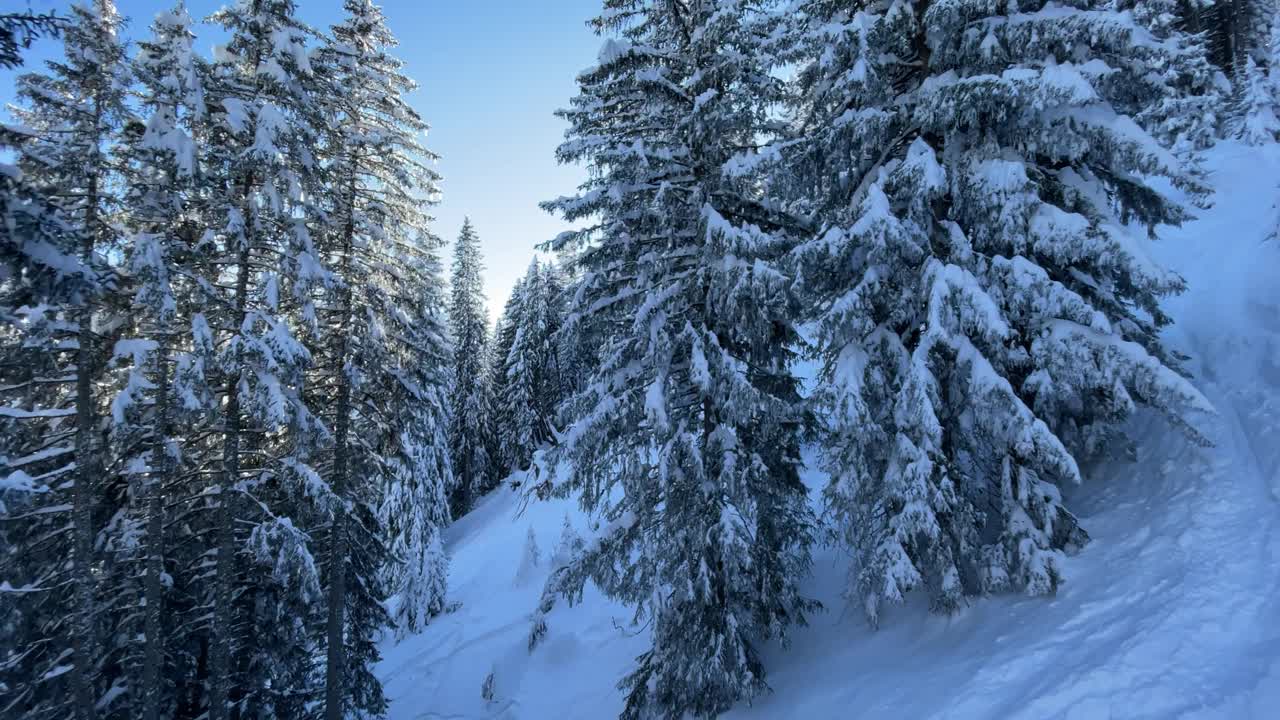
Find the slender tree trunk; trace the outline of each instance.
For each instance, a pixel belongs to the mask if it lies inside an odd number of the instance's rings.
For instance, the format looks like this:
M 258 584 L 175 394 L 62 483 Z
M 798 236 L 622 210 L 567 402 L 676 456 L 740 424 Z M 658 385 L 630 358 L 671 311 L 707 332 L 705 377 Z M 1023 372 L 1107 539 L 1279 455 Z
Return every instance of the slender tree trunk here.
M 91 720 L 94 716 L 93 680 L 90 666 L 96 647 L 93 618 L 94 578 L 92 567 L 93 540 L 94 490 L 101 469 L 94 439 L 96 420 L 93 386 L 95 344 L 92 325 L 94 312 L 92 288 L 85 288 L 78 315 L 76 366 L 76 423 L 75 450 L 77 473 L 73 490 L 73 568 L 75 576 L 75 608 L 71 625 L 73 658 L 71 676 L 73 713 L 77 720 Z M 90 167 L 86 195 L 85 218 L 81 255 L 86 267 L 92 267 L 98 226 L 99 164 L 96 157 Z M 95 99 L 94 128 L 100 124 L 100 107 Z
M 345 662 L 344 617 L 346 594 L 346 566 L 347 554 L 346 501 L 349 467 L 349 427 L 351 404 L 351 382 L 346 366 L 350 345 L 352 290 L 351 257 L 353 249 L 355 188 L 355 168 L 353 159 L 349 178 L 347 216 L 344 229 L 341 277 L 344 283 L 341 290 L 339 323 L 337 328 L 338 344 L 333 362 L 339 384 L 335 413 L 335 445 L 331 489 L 336 499 L 329 541 L 329 575 L 326 675 L 326 720 L 342 720 L 345 684 Z
M 144 626 L 145 635 L 144 660 L 141 686 L 142 720 L 160 720 L 161 689 L 160 680 L 164 657 L 163 639 L 161 632 L 162 575 L 164 570 L 163 517 L 163 487 L 169 480 L 171 465 L 167 444 L 171 428 L 170 374 L 168 358 L 168 328 L 160 329 L 161 340 L 157 349 L 157 388 L 155 436 L 151 453 L 154 467 L 147 480 L 146 493 L 146 536 L 147 550 L 146 573 L 144 584 L 145 611 Z
M 214 528 L 217 550 L 214 602 L 214 620 L 209 660 L 210 692 L 209 720 L 226 720 L 230 713 L 229 703 L 231 690 L 231 645 L 233 636 L 231 600 L 234 568 L 234 517 L 231 506 L 232 489 L 240 474 L 240 445 L 243 423 L 239 385 L 243 375 L 243 352 L 237 348 L 233 360 L 233 371 L 227 378 L 223 457 L 224 474 Z M 243 245 L 239 250 L 235 295 L 235 333 L 240 332 L 247 314 L 249 279 L 256 226 L 252 204 L 253 172 L 244 174 L 241 197 L 244 227 Z M 261 58 L 261 37 L 256 37 L 250 55 L 250 67 L 257 68 Z M 253 0 L 252 13 L 255 18 L 260 11 L 260 0 Z M 254 95 L 260 91 L 260 75 L 254 74 Z
M 340 381 L 337 400 L 338 413 L 335 426 L 335 447 L 332 488 L 336 498 L 329 541 L 329 574 L 326 676 L 326 720 L 341 720 L 345 680 L 344 616 L 346 587 L 346 476 L 348 471 L 349 451 L 347 444 L 349 427 L 350 383 L 345 378 Z M 344 355 L 347 343 L 344 339 L 340 344 Z
M 95 419 L 91 370 L 93 362 L 92 310 L 87 299 L 79 314 L 76 395 L 76 436 L 75 445 L 77 474 L 73 492 L 74 515 L 73 520 L 73 562 L 75 578 L 75 608 L 72 626 L 73 666 L 71 677 L 75 717 L 79 720 L 92 720 L 94 704 L 90 664 L 94 652 L 93 613 L 94 586 L 92 564 L 93 540 L 93 486 L 97 480 L 98 467 L 93 438 Z
M 475 450 L 471 440 L 467 440 L 468 450 L 462 468 L 457 495 L 458 501 L 458 508 L 455 517 L 460 517 L 470 510 L 475 468 L 476 464 L 474 456 Z
M 216 548 L 215 585 L 212 634 L 209 668 L 210 678 L 209 720 L 226 720 L 229 716 L 228 704 L 231 688 L 231 670 L 230 645 L 234 634 L 231 626 L 233 619 L 231 603 L 234 567 L 234 515 L 232 511 L 232 490 L 240 473 L 240 443 L 243 426 L 242 407 L 239 386 L 243 371 L 243 354 L 237 350 L 233 362 L 233 372 L 229 373 L 225 414 L 223 465 L 224 469 L 214 526 Z M 235 301 L 236 328 L 238 332 L 247 314 L 248 284 L 250 269 L 250 238 L 246 237 L 238 259 Z M 251 179 L 245 178 L 245 198 L 249 195 Z M 252 232 L 252 225 L 246 214 L 247 232 Z
M 1243 40 L 1243 34 L 1242 30 L 1245 22 L 1243 6 L 1241 0 L 1229 0 L 1229 18 L 1227 22 L 1227 32 L 1228 50 L 1234 78 L 1239 77 L 1244 67 L 1247 54 L 1247 48 Z

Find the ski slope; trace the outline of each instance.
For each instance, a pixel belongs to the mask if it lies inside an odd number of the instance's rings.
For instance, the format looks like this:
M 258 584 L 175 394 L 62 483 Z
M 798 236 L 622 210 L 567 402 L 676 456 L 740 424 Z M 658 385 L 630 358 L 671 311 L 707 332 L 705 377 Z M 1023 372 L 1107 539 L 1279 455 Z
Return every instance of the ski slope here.
M 791 648 L 767 647 L 764 654 L 773 692 L 728 714 L 732 718 L 1028 718 L 1280 718 L 1280 242 L 1266 239 L 1278 221 L 1274 204 L 1280 197 L 1280 147 L 1250 148 L 1228 143 L 1216 148 L 1205 164 L 1216 192 L 1213 207 L 1182 228 L 1168 229 L 1152 250 L 1157 258 L 1186 277 L 1191 289 L 1168 306 L 1177 321 L 1167 341 L 1189 357 L 1187 367 L 1219 413 L 1205 422 L 1215 447 L 1197 448 L 1155 418 L 1136 420 L 1137 460 L 1090 469 L 1087 484 L 1066 494 L 1094 541 L 1067 564 L 1068 580 L 1055 598 L 996 597 L 980 601 L 952 618 L 930 615 L 919 601 L 889 610 L 877 632 L 841 599 L 848 559 L 837 549 L 819 548 L 806 590 L 828 608 L 794 633 Z M 566 515 L 586 535 L 586 520 L 564 501 L 522 505 L 516 492 L 502 489 L 448 530 L 447 542 L 452 558 L 450 593 L 460 606 L 401 644 L 386 640 L 379 672 L 391 701 L 390 718 L 607 720 L 621 711 L 622 697 L 614 686 L 647 645 L 647 629 L 631 628 L 629 611 L 589 589 L 579 606 L 558 605 L 547 617 L 548 634 L 533 654 L 526 649 L 530 622 Z M 525 549 L 530 529 L 541 549 L 541 563 L 530 562 Z M 492 700 L 482 698 L 481 687 L 492 672 Z M 807 479 L 815 493 L 824 479 L 812 472 Z

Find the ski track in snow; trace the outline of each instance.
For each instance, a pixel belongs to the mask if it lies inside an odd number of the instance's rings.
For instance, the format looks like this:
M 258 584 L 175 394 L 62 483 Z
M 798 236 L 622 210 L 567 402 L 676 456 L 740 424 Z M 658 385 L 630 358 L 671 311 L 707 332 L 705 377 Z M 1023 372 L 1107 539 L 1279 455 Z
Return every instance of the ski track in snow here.
M 1280 147 L 1250 148 L 1224 143 L 1206 162 L 1216 189 L 1215 206 L 1181 229 L 1167 229 L 1152 252 L 1188 280 L 1189 292 L 1168 304 L 1177 322 L 1167 341 L 1191 358 L 1186 366 L 1219 414 L 1201 421 L 1215 447 L 1196 448 L 1157 417 L 1143 416 L 1134 422 L 1139 458 L 1096 468 L 1067 497 L 1094 540 L 1067 563 L 1067 582 L 1053 599 L 1004 596 L 981 600 L 952 618 L 929 615 L 919 597 L 888 611 L 879 631 L 868 630 L 859 611 L 841 599 L 848 561 L 838 549 L 818 548 L 806 590 L 828 608 L 792 634 L 792 647 L 763 649 L 773 692 L 729 713 L 726 718 L 1004 718 L 1090 720 L 1097 718 L 1270 718 L 1280 715 L 1280 365 L 1280 243 L 1265 238 L 1277 219 L 1274 203 L 1280 194 Z M 566 512 L 581 531 L 586 521 L 569 502 L 532 503 L 520 517 L 517 495 L 503 489 L 448 530 L 452 599 L 463 605 L 399 644 L 386 640 L 379 674 L 386 684 L 392 719 L 603 719 L 617 716 L 623 700 L 615 686 L 647 644 L 647 634 L 629 627 L 630 612 L 589 588 L 579 607 L 558 606 L 547 616 L 548 634 L 532 654 L 525 649 L 530 622 Z M 515 583 L 528 528 L 533 527 L 545 559 L 528 583 Z M 481 686 L 494 673 L 494 700 L 481 699 Z M 824 479 L 812 471 L 807 478 L 815 490 Z

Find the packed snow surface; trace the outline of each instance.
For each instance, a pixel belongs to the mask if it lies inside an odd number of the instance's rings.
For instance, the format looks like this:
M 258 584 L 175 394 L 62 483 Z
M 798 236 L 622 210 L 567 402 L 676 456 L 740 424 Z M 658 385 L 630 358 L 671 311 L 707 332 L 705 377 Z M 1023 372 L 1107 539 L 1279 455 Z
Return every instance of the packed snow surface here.
M 1273 239 L 1280 193 L 1280 148 L 1225 144 L 1207 158 L 1215 204 L 1183 228 L 1166 228 L 1152 250 L 1155 258 L 1187 279 L 1190 290 L 1168 305 L 1177 322 L 1166 340 L 1189 358 L 1186 366 L 1218 414 L 1204 421 L 1214 447 L 1197 448 L 1155 417 L 1135 421 L 1136 459 L 1083 469 L 1087 481 L 1067 497 L 1093 541 L 1067 563 L 1068 581 L 1054 599 L 994 596 L 950 618 L 931 615 L 918 599 L 885 613 L 880 630 L 869 630 L 859 609 L 841 599 L 849 559 L 840 550 L 819 548 L 805 590 L 827 607 L 794 633 L 791 648 L 765 648 L 771 693 L 728 714 L 732 718 L 1161 718 L 1280 718 L 1280 283 L 1280 241 Z M 631 626 L 631 613 L 589 587 L 582 603 L 571 608 L 562 601 L 547 616 L 548 633 L 533 653 L 526 649 L 531 616 L 551 567 L 564 518 L 589 537 L 588 522 L 569 501 L 524 504 L 517 492 L 504 488 L 449 529 L 446 540 L 452 559 L 450 592 L 457 609 L 438 618 L 420 635 L 385 644 L 379 672 L 391 701 L 390 718 L 605 719 L 617 716 L 624 699 L 615 686 L 648 644 L 648 628 Z M 815 496 L 824 479 L 812 471 L 807 478 Z M 528 552 L 530 531 L 542 553 Z M 491 700 L 481 689 L 492 674 Z

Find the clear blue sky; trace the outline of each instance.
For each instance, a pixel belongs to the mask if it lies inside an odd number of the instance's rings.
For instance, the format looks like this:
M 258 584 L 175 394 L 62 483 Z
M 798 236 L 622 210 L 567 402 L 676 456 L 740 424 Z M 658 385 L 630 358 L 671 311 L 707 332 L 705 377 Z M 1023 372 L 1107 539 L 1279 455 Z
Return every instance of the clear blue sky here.
M 582 169 L 557 166 L 553 152 L 563 135 L 564 123 L 551 114 L 574 94 L 576 72 L 594 63 L 600 42 L 584 25 L 599 9 L 599 0 L 382 0 L 389 25 L 400 40 L 399 54 L 421 87 L 410 100 L 432 126 L 426 145 L 442 156 L 438 169 L 444 177 L 442 204 L 435 209 L 435 232 L 450 241 L 456 236 L 465 216 L 470 215 L 482 240 L 487 264 L 486 283 L 492 320 L 534 253 L 534 246 L 564 229 L 562 222 L 538 209 L 537 202 L 571 192 L 583 175 Z M 130 19 L 129 37 L 143 35 L 157 11 L 173 6 L 172 0 L 116 0 L 122 14 Z M 297 0 L 301 19 L 316 27 L 326 28 L 340 19 L 342 0 Z M 68 0 L 0 0 L 4 8 L 66 11 Z M 227 0 L 187 0 L 189 11 L 197 19 L 207 16 Z M 27 56 L 27 70 L 38 69 L 40 59 L 58 51 L 56 43 L 43 43 Z M 0 104 L 12 102 L 12 74 L 0 72 Z M 203 31 L 196 46 L 207 55 L 216 35 Z

